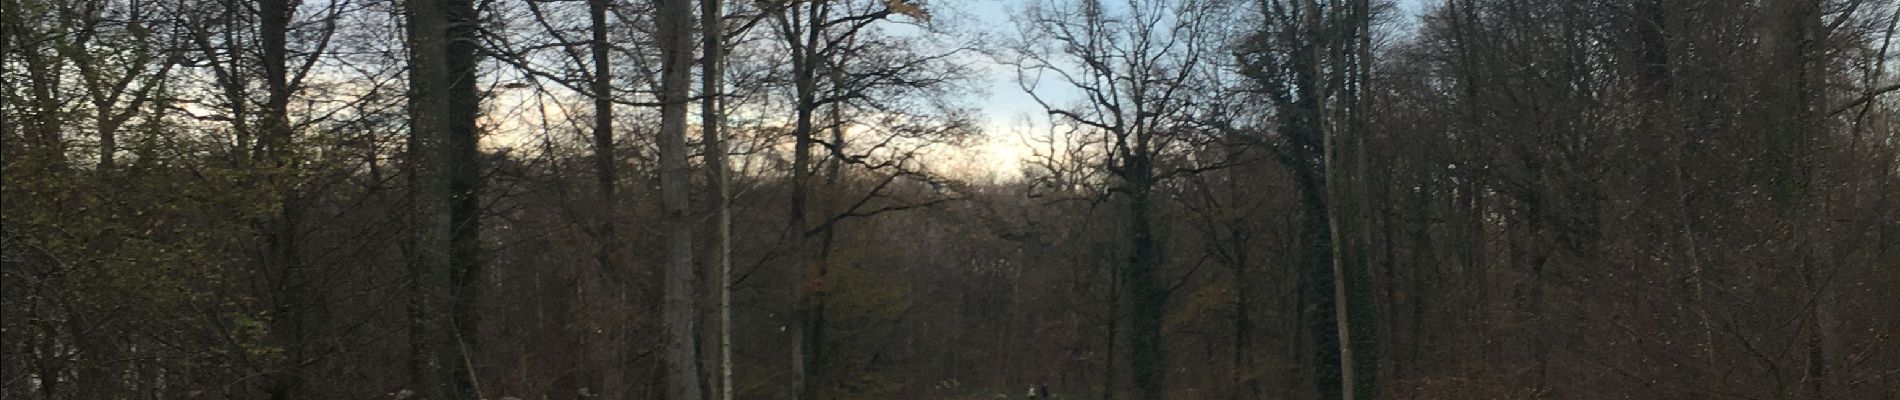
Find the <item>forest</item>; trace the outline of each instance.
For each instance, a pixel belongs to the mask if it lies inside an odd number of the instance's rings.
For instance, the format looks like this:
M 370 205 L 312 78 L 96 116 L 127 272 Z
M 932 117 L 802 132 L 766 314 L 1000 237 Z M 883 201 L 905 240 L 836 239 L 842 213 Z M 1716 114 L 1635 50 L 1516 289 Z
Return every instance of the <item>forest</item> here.
M 1900 1 L 1849 0 L 0 0 L 0 400 L 182 399 L 571 400 L 1126 399 L 1539 399 L 1824 400 L 1900 399 L 1900 65 Z

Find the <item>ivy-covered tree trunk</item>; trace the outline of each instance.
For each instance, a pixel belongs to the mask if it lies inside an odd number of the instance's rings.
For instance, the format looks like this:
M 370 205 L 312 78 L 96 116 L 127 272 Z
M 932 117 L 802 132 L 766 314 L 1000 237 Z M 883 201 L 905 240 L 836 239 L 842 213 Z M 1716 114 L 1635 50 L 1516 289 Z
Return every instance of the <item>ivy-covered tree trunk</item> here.
M 1803 320 L 1808 324 L 1802 345 L 1805 356 L 1803 380 L 1810 398 L 1818 400 L 1828 397 L 1831 390 L 1830 332 L 1834 324 L 1830 305 L 1835 300 L 1826 284 L 1829 266 L 1815 261 L 1818 244 L 1809 238 L 1825 229 L 1812 222 L 1822 218 L 1810 189 L 1817 180 L 1815 156 L 1820 153 L 1828 118 L 1824 93 L 1828 89 L 1825 40 L 1830 33 L 1824 23 L 1825 6 L 1818 0 L 1776 0 L 1766 2 L 1761 37 L 1768 76 L 1761 83 L 1765 122 L 1763 151 L 1777 216 L 1783 223 L 1777 233 L 1788 237 L 1781 262 L 1801 271 L 1806 306 Z
M 449 156 L 451 179 L 451 264 L 454 295 L 453 310 L 456 328 L 456 344 L 464 354 L 458 365 L 457 384 L 464 398 L 479 399 L 480 389 L 473 370 L 473 354 L 480 349 L 480 317 L 479 306 L 484 290 L 481 239 L 481 197 L 484 185 L 479 146 L 480 131 L 477 123 L 481 99 L 476 72 L 479 54 L 478 20 L 475 0 L 445 0 L 448 19 L 446 54 L 450 76 L 449 87 Z
M 264 0 L 258 2 L 259 26 L 264 84 L 267 94 L 262 115 L 260 141 L 264 151 L 257 167 L 266 168 L 267 187 L 277 191 L 281 199 L 275 214 L 265 218 L 261 225 L 265 231 L 265 254 L 261 257 L 266 276 L 275 276 L 267 294 L 273 301 L 270 333 L 273 345 L 284 352 L 285 358 L 275 370 L 266 390 L 272 400 L 305 399 L 308 376 L 304 366 L 313 354 L 309 345 L 314 327 L 311 319 L 324 304 L 310 287 L 310 274 L 299 258 L 298 229 L 301 207 L 293 180 L 296 175 L 292 161 L 293 128 L 290 123 L 288 104 L 294 89 L 290 83 L 288 33 L 295 6 L 291 0 Z
M 1334 161 L 1334 137 L 1342 127 L 1361 126 L 1348 119 L 1363 116 L 1353 95 L 1363 89 L 1361 66 L 1369 52 L 1356 48 L 1369 43 L 1361 37 L 1342 33 L 1364 34 L 1367 5 L 1357 1 L 1290 0 L 1271 2 L 1264 16 L 1274 22 L 1256 34 L 1243 71 L 1251 80 L 1280 94 L 1270 96 L 1280 116 L 1278 128 L 1282 141 L 1274 143 L 1276 156 L 1293 177 L 1298 194 L 1300 244 L 1298 284 L 1300 290 L 1298 314 L 1311 338 L 1308 361 L 1313 384 L 1323 400 L 1364 399 L 1375 396 L 1377 360 L 1372 288 L 1363 247 L 1346 240 L 1347 227 L 1339 214 L 1349 192 L 1332 186 L 1346 182 L 1343 168 Z M 1267 48 L 1272 42 L 1295 45 L 1291 51 L 1272 55 Z
M 1164 398 L 1166 370 L 1163 348 L 1162 328 L 1166 292 L 1161 285 L 1157 275 L 1162 262 L 1162 253 L 1154 230 L 1152 193 L 1154 178 L 1147 146 L 1138 146 L 1140 154 L 1129 155 L 1125 164 L 1124 180 L 1129 190 L 1129 241 L 1131 254 L 1123 273 L 1124 291 L 1129 297 L 1129 363 L 1137 398 L 1145 400 L 1158 400 Z
M 406 3 L 410 73 L 410 195 L 409 284 L 410 368 L 417 394 L 426 399 L 475 399 L 479 397 L 467 352 L 475 348 L 476 300 L 480 290 L 478 221 L 479 170 L 476 164 L 476 117 L 480 109 L 474 81 L 476 19 L 472 0 L 411 0 Z

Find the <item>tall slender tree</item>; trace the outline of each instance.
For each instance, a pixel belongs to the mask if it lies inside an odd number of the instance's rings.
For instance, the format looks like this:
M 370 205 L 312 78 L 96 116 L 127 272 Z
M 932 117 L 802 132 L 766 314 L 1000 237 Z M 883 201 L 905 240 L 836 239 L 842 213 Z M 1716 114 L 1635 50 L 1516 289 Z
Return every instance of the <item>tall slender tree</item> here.
M 667 398 L 675 400 L 701 400 L 701 392 L 696 323 L 699 317 L 692 243 L 692 226 L 689 213 L 690 178 L 687 162 L 686 126 L 694 48 L 693 33 L 695 26 L 690 0 L 658 0 L 659 13 L 657 19 L 661 57 L 661 126 L 659 139 L 661 195 L 666 253 L 663 316 L 666 327 Z
M 1351 11 L 1359 1 L 1284 0 L 1261 3 L 1259 24 L 1238 53 L 1241 73 L 1260 89 L 1258 93 L 1273 105 L 1276 131 L 1263 141 L 1293 176 L 1301 204 L 1302 273 L 1300 279 L 1303 318 L 1313 342 L 1311 371 L 1323 399 L 1357 399 L 1372 395 L 1372 372 L 1377 366 L 1369 353 L 1345 354 L 1374 341 L 1369 281 L 1361 265 L 1354 263 L 1358 249 L 1348 248 L 1341 225 L 1333 215 L 1341 210 L 1335 204 L 1346 191 L 1332 187 L 1344 183 L 1333 159 L 1334 138 L 1354 105 L 1345 94 L 1358 70 L 1349 56 L 1363 54 L 1354 48 L 1364 43 L 1352 34 L 1360 31 L 1367 13 Z
M 705 158 L 705 175 L 712 232 L 706 264 L 712 269 L 710 285 L 713 292 L 715 329 L 714 368 L 711 376 L 714 400 L 732 400 L 734 395 L 732 348 L 733 344 L 731 302 L 732 268 L 731 264 L 732 242 L 731 196 L 729 185 L 728 145 L 723 132 L 725 121 L 724 57 L 726 48 L 722 0 L 700 0 L 701 8 L 700 16 L 702 40 L 701 74 L 702 78 L 701 127 Z
M 598 228 L 599 245 L 596 256 L 604 274 L 618 274 L 614 255 L 619 242 L 616 230 L 618 204 L 616 194 L 616 171 L 618 162 L 615 157 L 613 78 L 607 19 L 612 0 L 588 0 L 590 42 L 588 47 L 593 69 L 590 75 L 589 89 L 593 104 L 593 155 L 599 195 L 605 212 Z

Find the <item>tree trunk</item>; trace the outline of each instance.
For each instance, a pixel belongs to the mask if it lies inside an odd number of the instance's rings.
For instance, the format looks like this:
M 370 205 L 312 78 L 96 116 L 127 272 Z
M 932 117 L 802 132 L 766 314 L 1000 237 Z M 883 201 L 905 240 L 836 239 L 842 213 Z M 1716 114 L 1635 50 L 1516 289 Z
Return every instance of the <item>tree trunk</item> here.
M 792 389 L 795 400 L 816 400 L 819 386 L 816 382 L 821 338 L 813 313 L 822 308 L 824 289 L 824 276 L 807 253 L 805 234 L 810 187 L 814 127 L 813 121 L 816 104 L 816 79 L 817 57 L 814 48 L 818 40 L 818 32 L 804 32 L 805 37 L 797 37 L 796 31 L 787 33 L 791 45 L 796 103 L 796 114 L 793 134 L 795 138 L 792 168 L 792 183 L 787 231 L 789 246 L 788 256 L 804 279 L 795 286 L 792 301 L 796 320 L 792 340 Z M 820 7 L 814 2 L 807 7 Z
M 1235 330 L 1234 367 L 1239 377 L 1238 386 L 1232 395 L 1237 399 L 1257 399 L 1263 396 L 1262 378 L 1252 344 L 1255 329 L 1251 319 L 1252 305 L 1251 268 L 1248 247 L 1252 237 L 1248 222 L 1243 213 L 1235 212 L 1227 222 L 1230 232 L 1228 248 L 1231 253 L 1232 268 L 1234 272 L 1235 308 L 1233 317 Z M 1235 166 L 1227 170 L 1227 191 L 1230 197 L 1229 207 L 1240 207 L 1247 201 L 1239 183 L 1242 178 L 1241 167 Z M 1236 154 L 1244 151 L 1238 145 L 1230 147 L 1230 151 Z
M 66 165 L 65 148 L 61 135 L 63 125 L 60 113 L 62 101 L 58 93 L 59 79 L 62 75 L 57 60 L 47 60 L 47 54 L 53 53 L 50 48 L 18 48 L 26 69 L 34 113 L 31 122 L 28 138 L 32 143 L 33 154 L 41 158 L 47 171 L 63 171 Z M 24 39 L 16 42 L 29 42 Z
M 475 321 L 475 298 L 480 281 L 474 256 L 479 244 L 475 219 L 478 170 L 475 166 L 475 121 L 479 103 L 474 91 L 474 4 L 467 0 L 410 0 L 406 4 L 411 73 L 411 135 L 410 139 L 411 233 L 408 244 L 410 276 L 410 370 L 419 396 L 426 399 L 478 399 L 467 352 L 474 345 L 462 339 L 472 338 Z
M 690 0 L 660 0 L 657 18 L 662 56 L 661 130 L 659 139 L 661 195 L 667 259 L 664 278 L 663 318 L 667 329 L 666 352 L 667 399 L 672 400 L 700 400 L 702 395 L 698 369 L 696 321 L 699 315 L 696 304 L 695 275 L 692 257 L 692 226 L 688 216 L 690 183 L 685 137 L 693 52 L 693 17 Z
M 1357 41 L 1346 41 L 1342 46 L 1350 47 L 1351 51 L 1342 51 L 1351 61 L 1347 80 L 1351 81 L 1348 102 L 1353 132 L 1357 138 L 1355 167 L 1359 227 L 1360 241 L 1353 249 L 1352 268 L 1346 271 L 1344 285 L 1347 290 L 1347 297 L 1342 304 L 1347 308 L 1352 341 L 1349 356 L 1353 358 L 1353 375 L 1349 381 L 1358 397 L 1347 397 L 1351 399 L 1376 398 L 1379 354 L 1373 279 L 1371 250 L 1375 221 L 1371 213 L 1373 199 L 1370 194 L 1371 175 L 1366 171 L 1370 160 L 1368 156 L 1368 137 L 1372 133 L 1369 123 L 1371 71 L 1371 9 L 1369 0 L 1352 1 L 1347 20 L 1340 22 L 1348 25 L 1353 31 L 1349 37 Z
M 477 30 L 479 22 L 474 0 L 448 0 L 444 11 L 447 16 L 446 64 L 451 75 L 448 84 L 451 204 L 450 208 L 452 220 L 450 259 L 454 295 L 452 310 L 455 321 L 455 343 L 461 353 L 462 359 L 449 361 L 454 364 L 456 385 L 463 399 L 480 399 L 481 395 L 472 360 L 480 347 L 480 318 L 479 307 L 484 287 L 480 246 L 482 174 L 480 163 L 478 119 L 481 99 L 476 76 L 478 39 Z
M 1122 293 L 1121 274 L 1110 273 L 1109 277 L 1108 294 L 1106 304 L 1107 326 L 1105 330 L 1105 340 L 1103 345 L 1106 349 L 1103 365 L 1101 400 L 1114 400 L 1118 382 L 1117 378 L 1118 348 L 1120 337 L 1119 332 L 1121 328 L 1120 315 L 1122 311 L 1121 302 Z
M 1355 370 L 1350 325 L 1347 281 L 1342 252 L 1343 246 L 1337 207 L 1338 197 L 1335 149 L 1335 131 L 1322 126 L 1324 159 L 1324 168 L 1327 180 L 1326 205 L 1327 223 L 1330 240 L 1329 246 L 1332 272 L 1332 284 L 1334 300 L 1334 314 L 1336 323 L 1338 356 L 1341 376 L 1340 391 L 1342 399 L 1357 399 L 1355 392 Z
M 459 346 L 454 345 L 454 325 L 448 309 L 452 301 L 449 233 L 452 227 L 449 206 L 451 198 L 448 169 L 449 113 L 447 82 L 450 76 L 443 49 L 446 44 L 448 19 L 439 0 L 408 0 L 406 4 L 410 73 L 410 135 L 408 164 L 410 192 L 410 236 L 407 244 L 409 276 L 406 289 L 410 292 L 408 310 L 411 354 L 409 360 L 412 384 L 420 399 L 447 400 L 459 398 L 453 375 L 462 355 Z
M 1827 328 L 1820 323 L 1826 313 L 1823 302 L 1827 290 L 1813 258 L 1809 222 L 1818 218 L 1807 197 L 1813 156 L 1825 127 L 1823 91 L 1826 87 L 1823 39 L 1826 34 L 1822 22 L 1822 6 L 1818 0 L 1773 0 L 1762 15 L 1768 20 L 1761 35 L 1767 66 L 1762 84 L 1767 105 L 1764 135 L 1769 166 L 1777 217 L 1783 221 L 1779 234 L 1790 236 L 1786 251 L 1788 262 L 1803 271 L 1806 293 L 1812 304 L 1803 311 L 1808 313 L 1809 332 L 1803 344 L 1806 355 L 1804 377 L 1810 397 L 1817 400 L 1825 397 L 1829 389 L 1829 367 L 1827 357 Z
M 726 141 L 722 135 L 724 112 L 723 80 L 724 28 L 722 21 L 722 0 L 701 0 L 701 24 L 703 48 L 702 65 L 702 133 L 706 156 L 706 176 L 712 212 L 713 231 L 707 263 L 713 268 L 714 303 L 716 324 L 716 369 L 713 378 L 714 400 L 732 400 L 734 395 L 732 355 L 731 284 L 731 196 L 729 192 L 727 150 Z
M 272 180 L 270 187 L 281 192 L 282 198 L 277 214 L 267 218 L 262 224 L 266 232 L 266 252 L 264 256 L 266 273 L 278 277 L 268 295 L 274 300 L 271 335 L 274 344 L 285 351 L 286 358 L 270 383 L 269 396 L 277 400 L 306 398 L 306 373 L 302 367 L 310 355 L 308 345 L 311 328 L 308 318 L 320 304 L 303 289 L 308 287 L 310 277 L 299 259 L 297 229 L 300 206 L 292 181 L 291 158 L 292 127 L 289 120 L 288 104 L 293 91 L 288 72 L 288 27 L 296 6 L 291 0 L 263 0 L 258 3 L 262 64 L 267 95 L 260 138 L 265 150 L 262 166 L 272 169 L 265 175 Z
M 591 35 L 590 50 L 593 65 L 592 80 L 590 84 L 594 106 L 593 146 L 598 189 L 605 217 L 600 222 L 597 252 L 597 261 L 603 274 L 616 277 L 619 272 L 614 262 L 614 254 L 618 244 L 616 228 L 617 211 L 613 122 L 614 110 L 612 99 L 612 74 L 609 52 L 607 17 L 609 0 L 589 0 L 590 31 Z
M 1138 145 L 1137 154 L 1129 155 L 1124 165 L 1130 195 L 1129 210 L 1129 235 L 1131 255 L 1123 273 L 1125 290 L 1129 298 L 1129 364 L 1137 399 L 1156 400 L 1164 398 L 1165 371 L 1161 332 L 1166 293 L 1159 284 L 1157 273 L 1162 257 L 1158 242 L 1154 236 L 1151 193 L 1154 181 L 1146 147 Z

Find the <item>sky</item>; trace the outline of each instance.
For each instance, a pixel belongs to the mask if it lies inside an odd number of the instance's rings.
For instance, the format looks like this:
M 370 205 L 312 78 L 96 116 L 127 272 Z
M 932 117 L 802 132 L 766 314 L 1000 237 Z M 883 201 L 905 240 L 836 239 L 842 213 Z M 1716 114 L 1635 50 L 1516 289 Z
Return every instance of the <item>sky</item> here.
M 974 147 L 980 155 L 966 159 L 979 160 L 983 165 L 969 167 L 985 168 L 1003 177 L 1019 176 L 1022 162 L 1029 154 L 1023 142 L 1023 133 L 1042 131 L 1048 122 L 1042 107 L 1016 83 L 1017 75 L 1013 67 L 990 62 L 981 62 L 987 74 L 979 80 L 982 92 L 974 102 L 984 114 L 987 140 Z M 976 30 L 1003 41 L 1016 35 L 1017 26 L 1012 16 L 1037 0 L 937 0 L 942 1 L 958 1 L 959 16 L 968 20 L 955 23 L 967 23 Z M 1397 0 L 1401 21 L 1412 21 L 1424 9 L 1426 0 Z M 1061 85 L 1042 85 L 1038 93 L 1057 105 L 1078 98 L 1073 92 L 1050 87 Z
M 980 110 L 985 137 L 962 150 L 951 149 L 936 162 L 956 164 L 940 166 L 942 170 L 961 171 L 1007 179 L 1020 176 L 1024 162 L 1030 155 L 1027 135 L 1047 134 L 1049 125 L 1044 108 L 1018 85 L 1016 68 L 993 61 L 987 55 L 972 55 L 972 61 L 981 73 L 971 83 L 975 92 L 964 102 Z M 1017 24 L 1013 17 L 1030 4 L 1043 0 L 933 0 L 946 6 L 933 12 L 934 23 L 950 24 L 949 29 L 960 34 L 978 34 L 986 36 L 992 44 L 1002 44 L 1018 36 Z M 1053 81 L 1038 85 L 1037 93 L 1053 104 L 1067 105 L 1079 98 L 1079 93 Z M 511 108 L 513 115 L 498 116 L 498 120 L 522 125 L 506 132 L 538 132 L 532 107 Z M 537 134 L 490 137 L 488 145 L 504 148 L 518 147 L 539 141 Z M 1415 18 L 1425 0 L 1398 0 L 1403 20 Z M 541 110 L 558 119 L 561 111 L 556 107 Z M 502 103 L 527 101 L 526 93 L 518 93 L 519 97 Z M 927 10 L 931 0 L 923 0 Z

